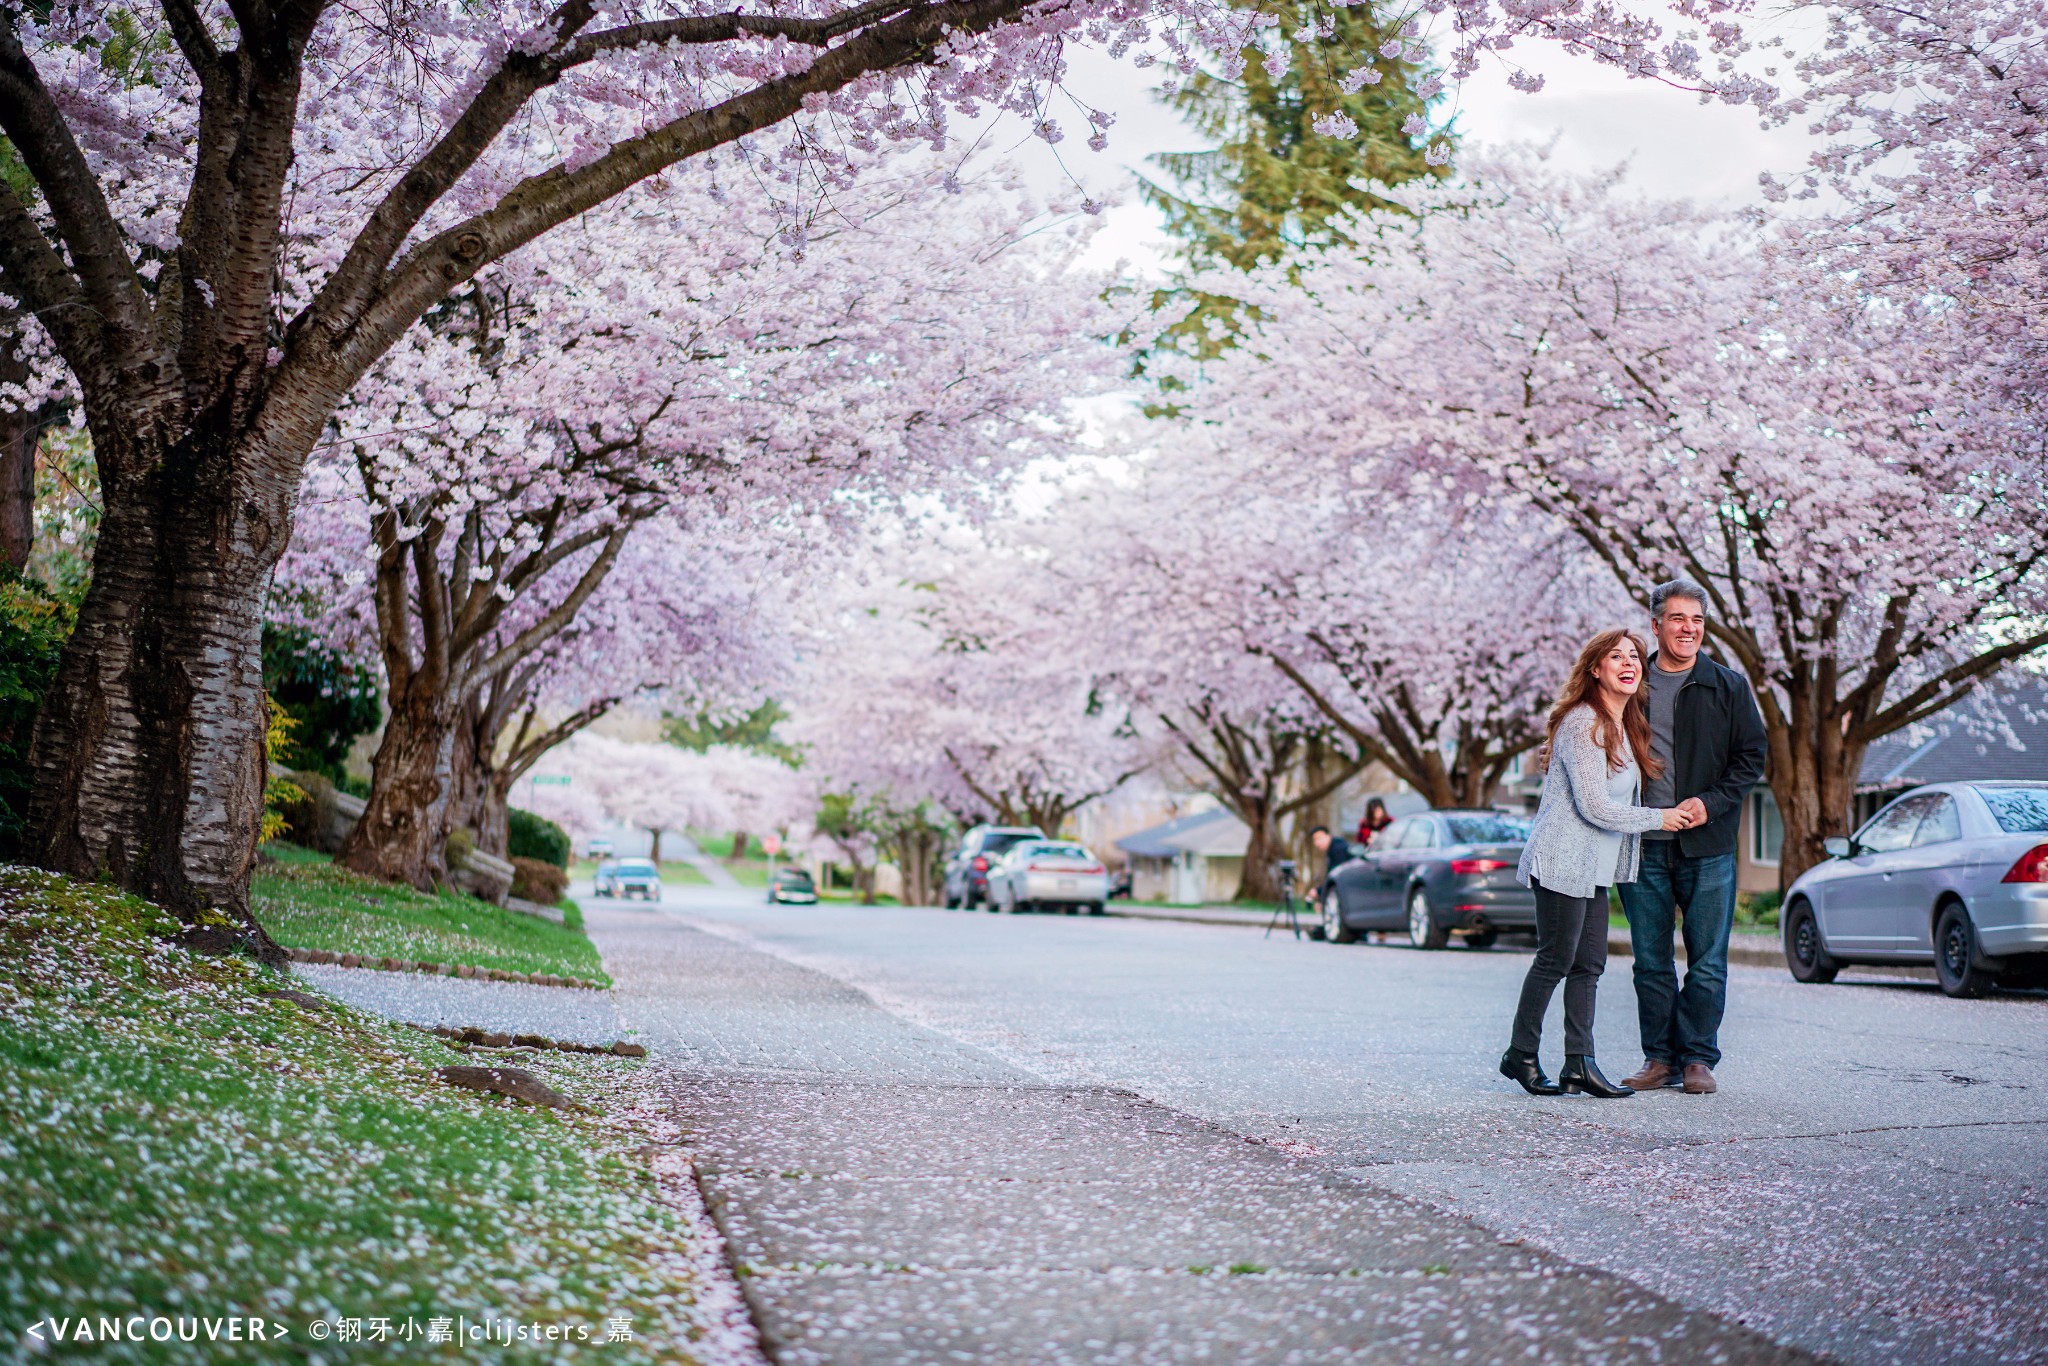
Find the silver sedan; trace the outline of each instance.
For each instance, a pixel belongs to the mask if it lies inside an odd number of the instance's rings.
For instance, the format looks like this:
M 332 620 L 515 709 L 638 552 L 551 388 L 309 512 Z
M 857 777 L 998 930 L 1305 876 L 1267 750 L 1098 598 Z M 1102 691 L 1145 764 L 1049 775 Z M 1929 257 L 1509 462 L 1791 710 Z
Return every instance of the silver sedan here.
M 1828 860 L 1804 873 L 1785 894 L 1783 922 L 1785 954 L 1793 976 L 1803 982 L 1830 982 L 1843 964 L 1932 964 L 1942 989 L 1952 996 L 1979 996 L 2005 975 L 2032 980 L 2048 969 L 2048 782 L 1988 782 L 1935 784 L 1910 791 L 1882 809 L 1849 838 L 1827 840 Z
M 1022 842 L 1009 849 L 988 872 L 988 909 L 1013 914 L 1023 910 L 1058 909 L 1074 915 L 1084 908 L 1091 914 L 1104 915 L 1109 891 L 1108 869 L 1082 845 L 1073 842 L 1036 839 Z

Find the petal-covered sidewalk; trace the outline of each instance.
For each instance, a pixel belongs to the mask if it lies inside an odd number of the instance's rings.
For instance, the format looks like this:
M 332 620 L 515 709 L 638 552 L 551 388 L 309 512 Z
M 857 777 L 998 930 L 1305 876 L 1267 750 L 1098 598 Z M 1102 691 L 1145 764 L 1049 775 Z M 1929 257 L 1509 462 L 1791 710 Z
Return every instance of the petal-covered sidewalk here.
M 650 1045 L 771 1357 L 786 1363 L 1333 1362 L 1337 1361 L 1792 1362 L 1810 1358 L 1615 1277 L 1577 1267 L 1343 1174 L 1330 1163 L 1253 1140 L 1115 1088 L 1057 1083 L 893 1014 L 839 980 L 658 914 L 604 911 L 591 917 L 623 1021 Z

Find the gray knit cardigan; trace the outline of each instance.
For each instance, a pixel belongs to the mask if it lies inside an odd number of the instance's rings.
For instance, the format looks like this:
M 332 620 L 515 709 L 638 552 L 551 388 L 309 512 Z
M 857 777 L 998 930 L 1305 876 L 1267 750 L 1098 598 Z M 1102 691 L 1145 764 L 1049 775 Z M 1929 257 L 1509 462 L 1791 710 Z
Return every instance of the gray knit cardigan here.
M 1539 880 L 1544 888 L 1571 897 L 1590 897 L 1597 888 L 1635 881 L 1639 865 L 1641 832 L 1662 828 L 1662 811 L 1639 806 L 1640 771 L 1632 753 L 1620 770 L 1610 770 L 1605 749 L 1593 738 L 1595 715 L 1590 705 L 1581 705 L 1567 714 L 1558 727 L 1533 826 L 1518 867 L 1517 879 L 1525 885 Z

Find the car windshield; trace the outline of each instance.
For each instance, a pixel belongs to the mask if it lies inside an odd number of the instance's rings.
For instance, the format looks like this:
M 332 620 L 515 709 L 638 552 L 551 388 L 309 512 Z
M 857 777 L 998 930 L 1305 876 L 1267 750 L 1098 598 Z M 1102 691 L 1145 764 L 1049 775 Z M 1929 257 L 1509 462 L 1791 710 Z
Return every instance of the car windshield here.
M 775 878 L 778 882 L 795 885 L 810 885 L 812 881 L 811 876 L 806 872 L 799 870 L 785 870 L 777 873 Z
M 2048 832 L 2048 788 L 1977 788 L 1978 793 L 1984 800 L 2003 831 L 2007 833 L 2029 833 Z
M 1034 860 L 1042 859 L 1054 861 L 1093 862 L 1093 856 L 1083 847 L 1075 844 L 1053 843 L 1042 843 L 1029 846 L 1022 851 Z
M 1020 843 L 1035 838 L 1031 835 L 1020 833 L 991 833 L 985 837 L 981 852 L 992 859 L 1008 851 Z
M 617 866 L 617 870 L 620 874 L 632 876 L 652 876 L 656 875 L 655 865 L 649 860 L 628 860 L 620 862 Z
M 1502 814 L 1449 815 L 1444 818 L 1449 828 L 1452 844 L 1510 843 L 1526 841 L 1532 824 L 1528 819 Z

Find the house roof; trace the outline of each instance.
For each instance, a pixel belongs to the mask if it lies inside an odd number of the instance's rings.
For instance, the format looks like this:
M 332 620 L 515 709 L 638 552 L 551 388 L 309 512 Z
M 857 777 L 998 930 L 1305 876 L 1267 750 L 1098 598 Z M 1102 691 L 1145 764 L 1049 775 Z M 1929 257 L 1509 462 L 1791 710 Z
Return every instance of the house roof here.
M 1863 791 L 1897 790 L 1934 782 L 2012 779 L 2048 779 L 2048 682 L 2027 681 L 2002 687 L 1994 695 L 2004 715 L 2002 728 L 1975 720 L 1974 703 L 1968 699 L 1917 726 L 1874 742 L 1866 753 L 1857 786 Z M 2015 748 L 2001 731 L 2007 729 L 2023 748 Z
M 1184 852 L 1192 852 L 1209 857 L 1243 857 L 1248 846 L 1250 831 L 1239 819 L 1226 810 L 1215 808 L 1141 830 L 1114 842 L 1119 849 L 1131 856 L 1170 859 Z

